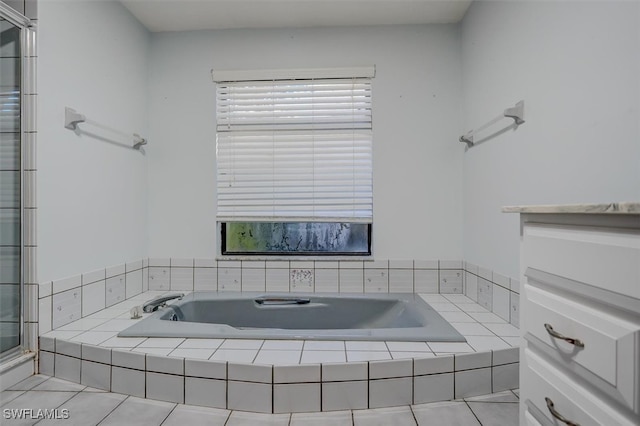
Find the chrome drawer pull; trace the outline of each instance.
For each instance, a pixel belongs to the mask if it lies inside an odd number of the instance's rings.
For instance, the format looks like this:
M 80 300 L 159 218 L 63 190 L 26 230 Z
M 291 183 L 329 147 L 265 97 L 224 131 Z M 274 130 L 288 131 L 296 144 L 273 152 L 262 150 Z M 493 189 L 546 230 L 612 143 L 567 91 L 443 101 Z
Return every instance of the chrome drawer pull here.
M 566 419 L 559 412 L 555 410 L 553 401 L 549 398 L 545 396 L 545 401 L 548 409 L 552 416 L 561 422 L 562 422 L 569 426 L 580 426 L 579 424 Z
M 544 326 L 547 332 L 553 337 L 559 339 L 564 340 L 569 343 L 582 348 L 584 347 L 584 343 L 580 340 L 564 336 L 561 334 L 555 331 L 551 325 L 545 322 Z

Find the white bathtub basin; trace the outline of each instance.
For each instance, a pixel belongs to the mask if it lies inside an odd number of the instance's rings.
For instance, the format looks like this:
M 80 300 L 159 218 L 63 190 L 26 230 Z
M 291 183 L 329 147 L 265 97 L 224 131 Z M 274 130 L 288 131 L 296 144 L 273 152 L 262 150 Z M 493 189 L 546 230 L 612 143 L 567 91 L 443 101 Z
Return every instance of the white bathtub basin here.
M 465 338 L 420 297 L 413 294 L 385 294 L 377 295 L 365 294 L 269 293 L 237 293 L 195 292 L 147 317 L 119 333 L 119 337 L 163 337 L 210 338 L 339 340 L 422 341 L 465 342 Z

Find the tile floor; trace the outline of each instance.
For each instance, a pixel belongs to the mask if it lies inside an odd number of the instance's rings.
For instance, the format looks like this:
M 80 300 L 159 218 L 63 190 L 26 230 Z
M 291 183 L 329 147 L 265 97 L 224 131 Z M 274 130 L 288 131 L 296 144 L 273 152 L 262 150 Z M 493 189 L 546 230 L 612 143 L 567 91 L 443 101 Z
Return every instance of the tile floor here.
M 504 349 L 519 345 L 519 329 L 462 294 L 426 294 L 420 295 L 467 339 L 467 343 L 423 342 L 304 341 L 268 340 L 152 338 L 119 338 L 116 334 L 138 321 L 130 319 L 129 309 L 166 292 L 149 291 L 44 334 L 44 336 L 101 346 L 165 356 L 262 364 L 287 365 L 302 363 L 318 363 L 383 360 L 434 356 L 453 353 L 462 353 Z
M 355 426 L 392 425 L 396 426 L 407 425 L 509 426 L 518 424 L 518 391 L 509 391 L 452 401 L 390 408 L 314 413 L 274 414 L 261 414 L 185 405 L 156 401 L 96 390 L 82 385 L 42 375 L 34 375 L 0 393 L 0 406 L 2 413 L 1 425 L 40 425 L 59 424 L 67 426 L 118 425 L 155 426 L 192 425 L 259 426 L 263 425 L 330 426 L 351 425 Z M 11 418 L 12 413 L 26 413 L 28 417 L 35 417 L 38 409 L 57 409 L 60 417 L 66 408 L 68 419 L 51 419 Z M 19 409 L 32 409 L 32 415 Z

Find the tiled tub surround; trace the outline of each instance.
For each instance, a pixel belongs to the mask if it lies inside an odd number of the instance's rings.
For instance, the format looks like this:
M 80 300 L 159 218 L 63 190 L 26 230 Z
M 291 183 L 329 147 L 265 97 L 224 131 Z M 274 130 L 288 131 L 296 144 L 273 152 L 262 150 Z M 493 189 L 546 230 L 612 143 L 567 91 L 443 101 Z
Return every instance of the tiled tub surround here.
M 518 330 L 462 294 L 429 294 L 422 296 L 467 338 L 467 343 L 258 340 L 185 339 L 179 338 L 118 338 L 117 333 L 131 324 L 129 309 L 163 292 L 149 291 L 44 334 L 40 341 L 40 372 L 100 389 L 152 399 L 236 410 L 277 413 L 327 411 L 407 405 L 487 394 L 518 387 Z
M 484 394 L 518 387 L 518 330 L 508 323 L 517 324 L 519 282 L 462 261 L 435 260 L 381 261 L 218 261 L 210 259 L 150 258 L 114 266 L 56 281 L 43 282 L 31 289 L 31 312 L 39 321 L 41 339 L 40 372 L 114 391 L 154 399 L 250 411 L 281 412 L 338 410 L 342 407 L 358 408 L 402 405 Z M 321 342 L 315 341 L 116 338 L 116 334 L 130 324 L 129 309 L 167 291 L 189 292 L 193 290 L 307 292 L 414 292 L 420 294 L 467 338 L 468 343 L 378 342 Z
M 519 328 L 519 305 L 520 283 L 518 280 L 511 278 L 485 268 L 479 267 L 468 262 L 464 262 L 464 294 L 485 308 L 501 318 Z
M 169 291 L 197 291 L 201 290 L 224 291 L 387 293 L 464 294 L 504 320 L 518 326 L 519 282 L 494 272 L 463 261 L 450 260 L 308 261 L 219 261 L 208 259 L 151 258 L 134 261 L 54 281 L 47 281 L 26 288 L 30 297 L 28 320 L 39 321 L 39 335 L 137 295 L 146 290 Z
M 38 308 L 39 330 L 40 335 L 108 308 L 116 304 L 140 294 L 148 289 L 148 260 L 144 259 L 93 271 L 60 280 L 41 282 L 38 287 Z

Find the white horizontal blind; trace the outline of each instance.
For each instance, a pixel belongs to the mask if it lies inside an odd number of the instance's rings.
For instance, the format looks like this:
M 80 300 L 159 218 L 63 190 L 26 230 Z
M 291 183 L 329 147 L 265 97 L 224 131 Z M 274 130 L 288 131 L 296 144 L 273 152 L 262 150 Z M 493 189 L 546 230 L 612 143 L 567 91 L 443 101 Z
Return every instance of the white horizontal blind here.
M 372 222 L 372 141 L 371 80 L 359 78 L 348 79 L 251 81 L 217 83 L 217 113 L 218 221 L 335 221 Z

